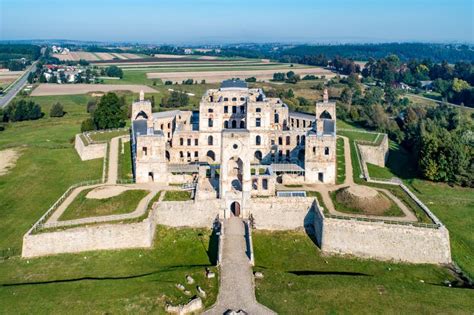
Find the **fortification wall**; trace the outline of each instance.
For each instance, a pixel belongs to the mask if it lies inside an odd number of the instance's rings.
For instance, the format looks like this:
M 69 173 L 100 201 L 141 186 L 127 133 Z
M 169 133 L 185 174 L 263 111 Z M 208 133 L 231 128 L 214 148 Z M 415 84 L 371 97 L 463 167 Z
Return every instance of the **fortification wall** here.
M 159 224 L 174 227 L 202 227 L 209 228 L 218 215 L 222 218 L 223 216 L 223 205 L 222 200 L 217 199 L 213 200 L 191 201 L 180 202 L 178 201 L 165 201 L 159 202 L 153 214 L 154 216 L 154 221 Z
M 302 228 L 306 225 L 312 225 L 314 218 L 314 213 L 312 210 L 312 205 L 314 201 L 314 198 L 288 197 L 272 197 L 268 198 L 254 198 L 246 204 L 250 214 L 253 216 L 256 229 L 281 230 L 289 230 Z
M 153 220 L 147 219 L 139 223 L 121 224 L 111 224 L 73 228 L 60 231 L 46 232 L 35 234 L 26 234 L 23 239 L 22 258 L 34 257 L 65 253 L 73 253 L 96 250 L 105 250 L 148 247 L 152 246 L 156 225 Z
M 322 251 L 329 253 L 348 254 L 360 257 L 382 260 L 390 260 L 414 263 L 433 263 L 438 264 L 451 262 L 451 255 L 449 239 L 449 233 L 445 227 L 435 228 L 416 227 L 409 225 L 404 225 L 386 224 L 382 222 L 372 222 L 327 218 L 322 218 L 322 225 L 321 218 L 317 218 L 315 225 L 316 230 L 323 228 L 319 232 Z
M 389 147 L 388 136 L 385 134 L 383 134 L 383 138 L 381 142 L 378 146 L 360 144 L 360 143 L 357 144 L 358 146 L 362 161 L 363 162 L 370 163 L 381 167 L 385 167 L 385 163 L 387 162 L 389 153 Z
M 75 139 L 75 148 L 81 159 L 82 160 L 88 160 L 100 158 L 104 158 L 107 150 L 107 144 L 105 143 L 92 144 L 86 145 L 83 141 L 80 135 L 82 134 L 76 134 Z

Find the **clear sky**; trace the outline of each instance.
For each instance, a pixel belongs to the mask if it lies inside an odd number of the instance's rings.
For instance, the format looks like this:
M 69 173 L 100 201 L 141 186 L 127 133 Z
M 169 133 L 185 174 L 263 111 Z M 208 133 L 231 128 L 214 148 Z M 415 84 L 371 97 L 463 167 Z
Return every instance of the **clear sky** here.
M 474 0 L 268 0 L 0 0 L 0 39 L 61 39 L 166 43 L 276 42 L 379 42 L 402 41 L 443 42 L 474 42 Z

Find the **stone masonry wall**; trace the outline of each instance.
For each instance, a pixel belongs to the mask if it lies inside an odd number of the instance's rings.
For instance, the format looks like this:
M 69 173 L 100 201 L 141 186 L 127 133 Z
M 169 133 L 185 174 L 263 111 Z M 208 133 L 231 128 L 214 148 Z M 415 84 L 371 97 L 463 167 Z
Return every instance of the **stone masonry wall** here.
M 213 222 L 218 215 L 223 219 L 223 204 L 222 200 L 217 199 L 213 200 L 193 201 L 178 202 L 174 201 L 163 201 L 158 204 L 156 209 L 153 214 L 155 216 L 154 220 L 159 224 L 174 227 L 202 227 L 207 228 L 211 227 Z
M 343 254 L 348 254 L 360 257 L 382 260 L 390 260 L 414 263 L 431 263 L 438 264 L 451 262 L 451 255 L 449 239 L 449 233 L 445 227 L 441 227 L 437 229 L 403 225 L 385 224 L 381 222 L 369 222 L 353 220 L 344 220 L 340 219 L 324 218 L 322 225 L 321 247 L 323 252 Z M 320 228 L 321 224 L 315 224 L 316 229 Z
M 107 145 L 106 143 L 102 143 L 86 145 L 83 142 L 81 136 L 80 138 L 80 134 L 76 134 L 75 139 L 75 148 L 81 159 L 82 160 L 88 160 L 100 158 L 104 158 L 107 150 Z
M 370 163 L 381 167 L 385 167 L 385 164 L 388 158 L 389 150 L 389 145 L 388 138 L 385 133 L 383 136 L 382 142 L 377 146 L 358 144 L 359 151 L 361 155 L 362 162 L 365 164 L 364 162 Z
M 96 250 L 105 250 L 131 248 L 143 248 L 152 246 L 156 225 L 152 220 L 147 219 L 139 223 L 121 224 L 111 224 L 83 227 L 72 228 L 61 231 L 47 232 L 36 234 L 24 235 L 23 242 L 22 257 L 34 257 L 64 253 L 72 253 Z
M 312 205 L 315 198 L 289 197 L 273 197 L 269 198 L 253 198 L 246 205 L 249 209 L 250 214 L 253 216 L 256 229 L 279 230 L 289 230 L 302 228 L 306 225 L 312 225 L 314 218 L 314 213 L 312 210 Z

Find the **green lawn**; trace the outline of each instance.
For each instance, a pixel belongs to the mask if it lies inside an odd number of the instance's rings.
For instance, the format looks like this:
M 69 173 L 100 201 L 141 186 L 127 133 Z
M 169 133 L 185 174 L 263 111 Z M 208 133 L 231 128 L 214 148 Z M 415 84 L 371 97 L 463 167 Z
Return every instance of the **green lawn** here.
M 175 191 L 166 191 L 163 201 L 184 201 L 191 200 L 191 193 L 188 191 L 177 190 Z
M 133 179 L 131 150 L 130 143 L 131 142 L 124 142 L 120 141 L 119 154 L 119 178 L 124 180 L 128 180 Z M 122 154 L 121 147 L 122 149 L 122 144 L 123 143 L 124 151 Z
M 255 259 L 255 270 L 263 272 L 264 279 L 256 281 L 256 292 L 257 300 L 280 314 L 357 314 L 431 314 L 436 313 L 459 314 L 471 314 L 474 307 L 473 290 L 446 287 L 442 284 L 446 280 L 452 280 L 452 275 L 445 268 L 433 265 L 416 265 L 362 260 L 346 257 L 324 256 L 304 232 L 276 232 L 254 231 L 253 236 Z
M 69 205 L 59 219 L 60 221 L 107 215 L 129 213 L 133 212 L 144 197 L 150 193 L 146 190 L 127 190 L 116 196 L 102 199 L 90 199 L 85 196 L 94 188 L 91 189 L 87 189 L 79 193 L 72 203 Z
M 127 130 L 117 130 L 119 131 L 101 132 L 95 132 L 90 134 L 90 138 L 94 141 L 99 142 L 103 142 L 110 141 L 112 138 L 129 134 L 129 131 Z
M 346 176 L 345 171 L 344 140 L 341 138 L 337 138 L 337 149 L 336 147 L 337 160 L 336 169 L 337 167 L 336 173 L 337 175 L 336 180 L 336 184 L 340 184 L 344 183 Z
M 153 313 L 164 314 L 164 307 L 167 302 L 174 304 L 185 303 L 190 299 L 174 286 L 178 283 L 183 284 L 193 295 L 197 294 L 196 285 L 202 286 L 208 297 L 202 300 L 207 308 L 215 302 L 217 293 L 218 279 L 206 279 L 204 271 L 206 266 L 215 272 L 216 242 L 208 229 L 170 229 L 158 226 L 153 249 L 139 249 L 115 251 L 88 252 L 77 254 L 66 254 L 27 260 L 13 258 L 0 263 L 0 309 L 2 314 L 123 314 L 127 313 L 138 314 Z M 185 275 L 191 275 L 197 282 L 192 285 L 186 285 Z

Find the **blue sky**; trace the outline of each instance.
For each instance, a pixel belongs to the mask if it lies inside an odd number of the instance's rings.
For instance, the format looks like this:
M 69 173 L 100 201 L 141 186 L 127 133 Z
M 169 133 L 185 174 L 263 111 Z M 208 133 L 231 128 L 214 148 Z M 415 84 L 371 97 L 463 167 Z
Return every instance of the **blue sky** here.
M 474 0 L 315 0 L 167 0 L 114 0 L 0 0 L 0 39 L 62 39 L 167 43 L 273 42 L 375 42 L 406 41 L 443 42 L 474 42 Z

